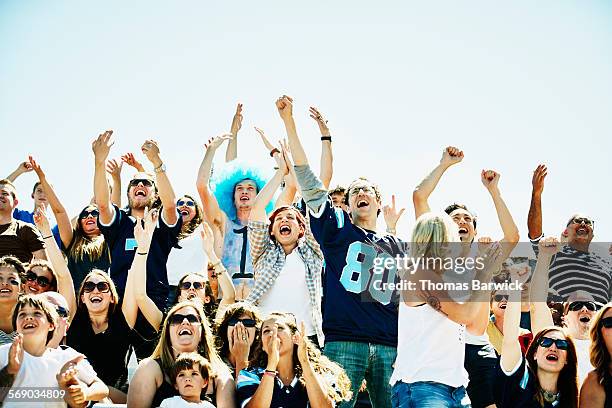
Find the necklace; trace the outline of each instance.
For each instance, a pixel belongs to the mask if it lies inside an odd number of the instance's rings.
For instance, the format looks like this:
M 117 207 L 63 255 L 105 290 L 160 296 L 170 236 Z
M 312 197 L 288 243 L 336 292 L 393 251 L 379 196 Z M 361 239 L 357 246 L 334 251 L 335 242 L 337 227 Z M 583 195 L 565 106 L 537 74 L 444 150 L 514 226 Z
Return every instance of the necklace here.
M 541 393 L 544 399 L 547 403 L 552 403 L 558 400 L 560 392 L 554 393 L 541 389 Z

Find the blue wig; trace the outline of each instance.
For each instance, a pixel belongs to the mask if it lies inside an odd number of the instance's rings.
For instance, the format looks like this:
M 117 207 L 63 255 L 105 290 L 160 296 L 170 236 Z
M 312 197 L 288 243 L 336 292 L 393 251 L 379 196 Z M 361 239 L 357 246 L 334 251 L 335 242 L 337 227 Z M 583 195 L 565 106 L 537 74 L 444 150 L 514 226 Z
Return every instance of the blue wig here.
M 262 169 L 246 163 L 235 160 L 224 164 L 221 170 L 215 171 L 211 180 L 211 186 L 220 208 L 227 216 L 231 220 L 236 220 L 237 214 L 234 199 L 234 192 L 236 184 L 247 179 L 254 181 L 257 187 L 257 193 L 262 189 L 270 178 Z M 266 207 L 266 213 L 270 213 L 274 207 L 273 199 Z

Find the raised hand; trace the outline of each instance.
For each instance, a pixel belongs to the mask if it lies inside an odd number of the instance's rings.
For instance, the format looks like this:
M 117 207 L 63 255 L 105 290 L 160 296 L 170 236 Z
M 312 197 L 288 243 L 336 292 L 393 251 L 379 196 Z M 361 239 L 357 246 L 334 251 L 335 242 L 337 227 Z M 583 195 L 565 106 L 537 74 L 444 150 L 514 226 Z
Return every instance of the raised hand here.
M 33 169 L 29 161 L 30 160 L 22 162 L 21 162 L 16 169 L 15 172 L 16 173 L 19 175 L 29 172 L 33 171 Z
M 396 206 L 396 202 L 395 195 L 392 195 L 392 200 L 391 205 L 385 205 L 383 208 L 383 212 L 386 225 L 390 229 L 395 229 L 396 226 L 399 219 L 405 211 L 405 208 L 401 208 L 399 212 Z
M 49 220 L 43 208 L 37 208 L 33 215 L 34 220 L 35 224 L 41 233 L 45 236 L 52 235 L 52 231 L 51 230 Z
M 281 117 L 284 121 L 292 118 L 293 99 L 287 95 L 283 95 L 277 99 L 276 104 L 277 109 Z
M 121 161 L 117 161 L 116 159 L 112 159 L 107 162 L 106 171 L 115 179 L 120 178 L 123 162 Z
M 8 373 L 12 375 L 16 375 L 19 371 L 23 362 L 24 355 L 23 340 L 23 334 L 17 334 L 13 341 L 9 350 L 7 369 Z
M 145 171 L 144 167 L 135 157 L 133 153 L 129 152 L 121 156 L 121 158 L 122 162 L 134 168 L 139 172 L 143 172 Z
M 147 140 L 142 144 L 141 150 L 145 155 L 150 162 L 156 166 L 161 163 L 160 152 L 157 142 L 153 140 Z
M 243 118 L 242 113 L 242 109 L 243 105 L 239 102 L 237 105 L 236 111 L 233 117 L 231 127 L 230 133 L 235 136 L 236 136 L 238 132 L 241 128 Z
M 207 142 L 204 146 L 206 150 L 209 150 L 214 151 L 223 144 L 223 142 L 233 139 L 233 135 L 231 134 L 222 134 L 224 135 L 217 136 L 210 139 Z
M 500 176 L 500 174 L 492 170 L 482 170 L 481 175 L 481 180 L 483 184 L 490 193 L 497 189 Z
M 300 324 L 299 330 L 293 336 L 293 341 L 298 347 L 297 353 L 298 359 L 300 363 L 303 367 L 309 363 L 308 358 L 308 351 L 306 341 L 305 329 L 305 325 L 303 321 Z
M 327 124 L 328 122 L 316 107 L 309 107 L 309 111 L 310 117 L 314 119 L 319 127 L 322 136 L 330 136 L 330 132 L 328 127 Z
M 247 330 L 241 322 L 238 322 L 234 327 L 232 338 L 232 342 L 230 345 L 230 352 L 235 358 L 236 362 L 244 362 L 249 360 L 249 356 L 250 348 L 249 339 Z
M 94 152 L 95 160 L 98 162 L 102 163 L 106 162 L 108 156 L 111 148 L 114 143 L 111 139 L 113 132 L 112 130 L 107 130 L 96 138 L 92 144 L 92 151 Z
M 202 243 L 203 249 L 209 259 L 216 258 L 216 255 L 214 251 L 214 237 L 212 229 L 207 222 L 202 222 L 202 228 L 200 234 L 202 239 Z
M 268 151 L 272 151 L 274 148 L 274 147 L 267 137 L 265 135 L 264 131 L 261 129 L 257 127 L 254 127 L 254 128 L 259 134 L 261 138 L 264 145 Z
M 290 170 L 286 160 L 287 160 L 284 153 L 286 148 L 286 141 L 284 145 L 284 147 L 282 141 L 280 145 L 281 150 L 281 154 L 276 154 L 275 153 L 274 158 L 277 163 L 278 169 L 282 172 L 283 176 L 289 174 Z
M 558 252 L 560 248 L 560 243 L 558 239 L 554 237 L 541 238 L 538 244 L 539 249 L 539 253 L 546 254 L 544 255 L 552 256 Z
M 32 156 L 28 156 L 28 162 L 30 169 L 34 171 L 37 175 L 40 180 L 44 179 L 45 178 L 45 174 L 41 167 L 35 160 Z
M 533 194 L 542 194 L 544 186 L 544 181 L 547 174 L 547 167 L 541 163 L 535 170 L 533 174 L 532 180 Z
M 134 227 L 134 237 L 137 242 L 139 252 L 144 252 L 148 251 L 151 241 L 154 232 L 157 224 L 158 214 L 158 210 L 150 210 L 147 208 L 145 208 L 143 218 L 136 217 L 136 223 Z M 144 221 L 144 227 L 143 224 L 143 219 Z
M 448 146 L 443 152 L 442 159 L 441 157 L 440 163 L 444 165 L 449 166 L 456 164 L 462 161 L 464 157 L 463 151 L 453 146 Z
M 493 242 L 492 238 L 487 236 L 482 236 L 484 237 L 479 237 L 477 241 L 478 252 L 480 253 L 484 253 L 490 246 Z

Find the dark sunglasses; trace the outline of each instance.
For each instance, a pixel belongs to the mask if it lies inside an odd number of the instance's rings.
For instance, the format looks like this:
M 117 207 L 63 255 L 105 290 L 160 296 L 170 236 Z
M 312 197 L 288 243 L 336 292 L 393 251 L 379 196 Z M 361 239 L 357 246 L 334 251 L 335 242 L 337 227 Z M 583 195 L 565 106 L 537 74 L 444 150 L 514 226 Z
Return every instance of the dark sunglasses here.
M 171 325 L 178 325 L 182 324 L 185 319 L 192 325 L 200 323 L 200 320 L 198 316 L 194 314 L 189 314 L 185 315 L 176 313 L 168 318 L 170 326 Z
M 59 316 L 63 318 L 68 318 L 69 314 L 69 311 L 65 308 L 61 306 L 57 305 L 56 306 L 56 310 Z
M 194 201 L 190 200 L 184 201 L 186 200 L 179 200 L 176 205 L 179 207 L 185 206 L 185 205 L 190 207 L 194 207 L 195 205 Z
M 600 320 L 602 326 L 607 329 L 612 328 L 612 316 L 610 316 Z
M 249 319 L 251 318 L 243 319 L 233 318 L 229 320 L 228 325 L 230 326 L 234 326 L 240 322 L 241 323 L 246 327 L 247 327 L 251 328 L 256 326 L 256 321 L 253 319 Z
M 129 182 L 129 186 L 131 187 L 136 186 L 140 183 L 145 187 L 151 187 L 153 186 L 153 182 L 151 180 L 147 179 L 134 179 Z
M 568 309 L 571 311 L 578 311 L 585 307 L 590 311 L 595 311 L 597 310 L 597 306 L 594 302 L 588 301 L 577 301 L 569 304 Z
M 544 348 L 550 348 L 553 343 L 555 344 L 557 349 L 562 350 L 567 350 L 568 348 L 568 341 L 563 339 L 554 339 L 547 337 L 541 337 L 538 342 L 539 346 L 540 346 Z
M 594 221 L 584 217 L 576 217 L 578 218 L 574 218 L 567 224 L 568 226 L 571 224 L 581 224 L 583 223 L 588 226 L 592 226 L 594 225 Z
M 89 281 L 83 284 L 83 290 L 85 293 L 89 293 L 93 291 L 96 287 L 100 293 L 105 293 L 110 291 L 110 286 L 107 282 L 103 282 L 103 281 L 95 283 L 91 281 Z
M 41 287 L 46 287 L 50 285 L 51 281 L 47 278 L 43 276 L 39 276 L 35 273 L 31 271 L 28 271 L 26 275 L 26 280 L 31 282 L 35 282 Z
M 186 290 L 188 290 L 193 286 L 194 289 L 197 290 L 201 289 L 205 287 L 205 283 L 201 282 L 183 282 L 181 285 L 181 289 Z
M 79 219 L 85 219 L 89 217 L 90 216 L 94 218 L 97 218 L 99 215 L 99 211 L 96 209 L 89 211 L 85 210 L 79 215 Z
M 493 299 L 495 302 L 508 301 L 509 296 L 507 295 L 495 294 L 497 295 L 494 295 Z

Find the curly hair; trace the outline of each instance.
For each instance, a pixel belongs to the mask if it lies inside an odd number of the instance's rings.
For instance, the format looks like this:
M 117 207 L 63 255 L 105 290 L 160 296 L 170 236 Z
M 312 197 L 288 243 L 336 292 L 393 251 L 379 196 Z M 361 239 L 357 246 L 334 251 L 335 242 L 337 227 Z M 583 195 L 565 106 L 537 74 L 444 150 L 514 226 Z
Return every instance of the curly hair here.
M 315 373 L 322 377 L 326 395 L 336 402 L 345 401 L 349 401 L 352 396 L 350 380 L 342 367 L 323 356 L 316 346 L 307 338 L 305 338 L 308 358 Z M 298 332 L 298 329 L 293 315 L 287 313 L 277 312 L 272 312 L 267 317 L 262 324 L 271 318 L 275 319 L 278 324 L 283 324 L 287 326 L 292 336 Z M 263 349 L 263 345 L 261 335 L 253 345 L 254 349 L 253 353 L 253 357 L 250 362 L 250 366 L 259 367 L 266 367 L 268 358 L 266 353 Z M 293 349 L 292 359 L 294 366 L 294 371 L 300 382 L 305 386 L 305 381 L 302 368 L 298 358 L 298 346 L 294 344 Z M 335 378 L 335 386 L 324 380 L 330 377 Z
M 590 349 L 590 361 L 597 374 L 599 383 L 602 383 L 609 369 L 611 358 L 602 335 L 602 327 L 603 329 L 602 321 L 607 312 L 612 308 L 612 303 L 606 303 L 597 313 L 592 321 L 590 333 L 591 342 Z
M 256 322 L 256 330 L 254 344 L 260 338 L 260 326 L 262 322 L 260 313 L 257 307 L 249 303 L 243 302 L 237 302 L 227 307 L 223 315 L 216 325 L 214 329 L 216 345 L 222 358 L 226 358 L 230 355 L 229 344 L 227 337 L 230 319 L 238 318 L 243 314 L 250 315 Z M 253 356 L 254 346 L 253 348 L 252 346 L 249 355 L 249 361 Z
M 231 220 L 236 220 L 237 214 L 234 199 L 235 186 L 240 182 L 246 180 L 252 180 L 256 185 L 258 193 L 265 185 L 270 177 L 261 169 L 245 163 L 235 160 L 230 163 L 227 163 L 222 170 L 216 173 L 211 181 L 211 186 L 220 208 L 227 216 Z M 272 199 L 266 208 L 267 213 L 271 212 L 274 206 Z
M 189 236 L 202 224 L 203 218 L 203 211 L 202 206 L 190 195 L 186 194 L 180 197 L 185 197 L 189 199 L 194 202 L 195 214 L 192 220 L 187 223 L 184 223 L 178 236 L 179 241 Z
M 578 407 L 578 392 L 577 369 L 577 352 L 572 338 L 560 327 L 552 326 L 543 329 L 535 335 L 526 352 L 525 358 L 529 367 L 536 373 L 538 367 L 535 355 L 539 346 L 540 339 L 550 332 L 559 332 L 563 334 L 568 343 L 567 356 L 566 363 L 561 370 L 557 379 L 557 389 L 562 390 L 562 398 L 558 407 L 561 408 L 574 408 Z M 534 397 L 540 406 L 544 406 L 542 394 L 538 392 Z M 540 390 L 540 386 L 537 374 L 533 376 L 535 381 L 535 389 Z

